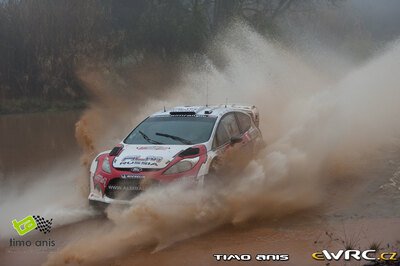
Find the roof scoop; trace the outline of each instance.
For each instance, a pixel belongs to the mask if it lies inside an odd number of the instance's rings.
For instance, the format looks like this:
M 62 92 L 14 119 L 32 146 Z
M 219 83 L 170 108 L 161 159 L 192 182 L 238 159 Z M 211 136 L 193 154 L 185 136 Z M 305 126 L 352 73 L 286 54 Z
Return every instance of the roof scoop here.
M 171 111 L 170 114 L 172 116 L 195 116 L 196 114 L 196 112 L 192 111 Z

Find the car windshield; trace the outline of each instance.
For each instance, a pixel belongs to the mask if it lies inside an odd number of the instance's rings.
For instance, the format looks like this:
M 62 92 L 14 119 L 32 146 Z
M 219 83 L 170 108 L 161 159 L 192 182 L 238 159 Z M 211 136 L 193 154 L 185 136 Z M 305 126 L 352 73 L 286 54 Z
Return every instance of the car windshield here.
M 123 142 L 127 144 L 145 144 L 168 145 L 189 145 L 201 143 L 208 141 L 212 132 L 216 119 L 215 117 L 176 116 L 171 116 L 165 117 L 160 116 L 156 117 L 149 117 L 133 130 Z

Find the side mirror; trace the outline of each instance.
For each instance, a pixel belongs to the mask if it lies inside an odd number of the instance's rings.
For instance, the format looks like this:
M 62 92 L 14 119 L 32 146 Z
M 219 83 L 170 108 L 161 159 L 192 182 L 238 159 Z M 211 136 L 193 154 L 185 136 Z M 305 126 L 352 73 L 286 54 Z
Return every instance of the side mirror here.
M 242 137 L 238 136 L 235 136 L 231 137 L 230 141 L 232 145 L 238 143 L 242 142 Z

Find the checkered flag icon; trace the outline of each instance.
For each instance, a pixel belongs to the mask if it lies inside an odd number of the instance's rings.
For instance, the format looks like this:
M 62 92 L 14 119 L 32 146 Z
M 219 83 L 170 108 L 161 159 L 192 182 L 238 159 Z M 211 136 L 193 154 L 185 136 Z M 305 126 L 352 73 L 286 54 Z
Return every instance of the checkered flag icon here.
M 37 224 L 37 228 L 36 226 L 35 230 L 39 230 L 41 232 L 45 234 L 49 233 L 51 231 L 52 221 L 54 219 L 46 220 L 45 218 L 38 215 L 34 215 L 33 217 L 35 220 Z

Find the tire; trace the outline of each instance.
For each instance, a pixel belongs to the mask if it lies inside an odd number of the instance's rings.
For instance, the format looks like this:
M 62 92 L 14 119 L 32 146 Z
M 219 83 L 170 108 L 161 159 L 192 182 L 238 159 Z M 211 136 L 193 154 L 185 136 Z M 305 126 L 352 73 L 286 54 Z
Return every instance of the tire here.
M 218 173 L 218 163 L 217 159 L 215 159 L 211 162 L 208 173 L 204 176 L 204 185 L 205 187 L 216 186 L 220 185 L 222 182 L 221 178 Z

